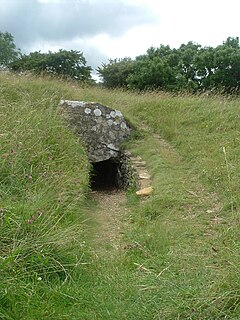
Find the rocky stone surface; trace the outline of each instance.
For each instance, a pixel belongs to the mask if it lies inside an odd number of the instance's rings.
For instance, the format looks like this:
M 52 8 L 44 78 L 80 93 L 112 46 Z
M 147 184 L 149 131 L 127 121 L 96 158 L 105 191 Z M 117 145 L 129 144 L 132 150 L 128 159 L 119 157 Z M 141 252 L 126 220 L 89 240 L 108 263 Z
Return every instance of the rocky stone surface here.
M 88 153 L 89 158 L 91 162 L 98 162 L 107 160 L 113 158 L 118 158 L 121 144 L 124 141 L 130 136 L 131 128 L 120 111 L 104 106 L 100 103 L 79 101 L 62 100 L 59 105 L 59 112 L 67 119 L 69 126 L 75 129 L 77 134 L 81 137 Z
M 152 194 L 153 190 L 153 189 L 150 185 L 150 187 L 142 189 L 141 189 L 135 193 L 139 196 L 147 196 L 151 194 Z
M 148 171 L 146 166 L 146 162 L 142 160 L 143 159 L 139 156 L 136 157 L 130 156 L 130 159 L 133 167 L 136 173 L 136 177 L 137 187 L 138 191 L 135 193 L 139 196 L 147 196 L 153 193 L 153 189 L 151 185 L 151 177 Z

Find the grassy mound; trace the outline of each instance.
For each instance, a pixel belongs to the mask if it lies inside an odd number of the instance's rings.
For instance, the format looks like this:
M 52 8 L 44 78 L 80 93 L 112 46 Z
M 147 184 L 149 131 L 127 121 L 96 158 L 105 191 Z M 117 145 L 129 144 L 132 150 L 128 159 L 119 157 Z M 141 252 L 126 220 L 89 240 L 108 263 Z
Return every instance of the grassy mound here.
M 137 206 L 134 217 L 136 224 L 133 240 L 140 245 L 131 255 L 140 266 L 143 265 L 147 270 L 141 280 L 141 285 L 144 292 L 151 292 L 150 297 L 155 297 L 151 302 L 155 310 L 149 318 L 160 319 L 238 319 L 240 315 L 240 274 L 239 270 L 240 260 L 239 252 L 240 248 L 239 236 L 240 228 L 239 218 L 240 206 L 239 178 L 240 166 L 240 147 L 239 98 L 215 96 L 176 96 L 160 93 L 151 93 L 137 96 L 131 96 L 127 106 L 124 110 L 130 118 L 136 122 L 137 126 L 146 127 L 144 138 L 133 145 L 133 150 L 147 161 L 152 174 L 155 193 L 151 198 Z
M 17 77 L 1 75 L 0 80 L 0 230 L 0 319 L 98 319 L 145 319 L 240 319 L 240 274 L 239 209 L 240 205 L 239 178 L 240 167 L 239 130 L 239 98 L 216 96 L 197 96 L 150 93 L 139 94 L 98 88 L 78 88 L 60 81 Z M 84 193 L 88 187 L 88 162 L 80 143 L 65 127 L 55 112 L 60 99 L 74 99 L 99 102 L 122 111 L 139 130 L 138 135 L 127 147 L 146 161 L 152 177 L 154 193 L 143 201 L 138 199 L 130 192 L 128 196 L 128 204 L 130 212 L 128 231 L 124 230 L 124 250 L 99 257 L 94 252 L 84 220 L 88 217 L 84 207 Z M 91 237 L 94 237 L 94 227 L 91 227 Z
M 0 82 L 0 143 L 1 147 L 0 152 L 0 253 L 0 319 L 39 319 L 52 318 L 50 314 L 59 313 L 63 306 L 57 306 L 55 299 L 59 300 L 60 284 L 69 280 L 74 269 L 82 262 L 83 256 L 84 231 L 82 226 L 84 217 L 81 207 L 84 199 L 84 193 L 88 187 L 88 164 L 86 156 L 78 140 L 69 132 L 56 114 L 56 108 L 61 98 L 71 94 L 71 90 L 64 84 L 40 80 L 16 78 L 11 76 L 1 75 Z
M 92 90 L 86 89 L 85 93 L 89 100 L 96 100 L 121 110 L 141 131 L 142 137 L 128 146 L 136 155 L 140 155 L 146 160 L 153 179 L 154 195 L 143 202 L 130 197 L 132 205 L 132 232 L 125 236 L 128 242 L 126 256 L 116 259 L 107 269 L 105 260 L 95 276 L 104 286 L 99 285 L 100 292 L 104 290 L 113 319 L 122 319 L 118 312 L 127 319 L 143 318 L 148 319 L 238 319 L 240 315 L 240 278 L 239 267 L 240 263 L 239 220 L 240 199 L 239 182 L 240 163 L 239 134 L 240 129 L 239 116 L 240 99 L 235 97 L 209 96 L 174 95 L 162 93 L 149 93 L 139 94 L 96 89 Z M 114 279 L 122 289 L 113 295 L 107 295 L 106 290 L 112 292 L 117 285 L 107 279 L 114 268 Z M 104 319 L 104 312 L 95 311 L 98 319 Z M 97 302 L 102 306 L 100 297 Z M 119 301 L 124 301 L 122 307 Z

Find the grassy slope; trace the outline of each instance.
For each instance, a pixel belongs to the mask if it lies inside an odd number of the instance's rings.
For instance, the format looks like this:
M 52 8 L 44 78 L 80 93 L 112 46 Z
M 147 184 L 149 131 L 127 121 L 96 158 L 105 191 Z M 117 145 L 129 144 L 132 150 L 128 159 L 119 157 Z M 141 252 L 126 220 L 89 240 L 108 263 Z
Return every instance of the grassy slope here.
M 76 265 L 84 260 L 82 245 L 84 241 L 84 234 L 82 224 L 85 219 L 81 208 L 84 198 L 84 191 L 88 186 L 88 163 L 82 148 L 77 140 L 67 130 L 56 115 L 56 107 L 61 97 L 68 95 L 71 90 L 64 84 L 38 80 L 25 79 L 1 76 L 0 81 L 0 188 L 1 213 L 0 224 L 1 231 L 0 236 L 1 245 L 0 254 L 0 302 L 0 319 L 60 319 L 66 313 L 65 306 L 68 302 L 58 303 L 63 299 L 64 287 L 63 282 L 69 280 Z
M 141 95 L 112 93 L 112 97 L 105 94 L 102 101 L 118 107 L 139 127 L 145 128 L 143 139 L 132 145 L 133 150 L 147 161 L 152 174 L 155 193 L 149 200 L 136 206 L 134 217 L 136 223 L 132 237 L 133 243 L 138 243 L 137 249 L 129 254 L 135 261 L 150 271 L 140 277 L 138 285 L 142 286 L 142 297 L 146 296 L 148 314 L 143 317 L 149 319 L 239 319 L 240 313 L 239 248 L 239 206 L 240 202 L 239 189 L 240 156 L 239 115 L 240 100 L 220 97 L 173 96 L 164 94 L 149 93 Z M 167 140 L 171 145 L 158 139 L 158 135 Z
M 1 206 L 4 210 L 1 224 L 1 241 L 4 245 L 1 254 L 1 305 L 0 314 L 3 319 L 173 319 L 236 319 L 240 318 L 239 246 L 239 147 L 239 101 L 216 97 L 173 96 L 164 94 L 148 94 L 140 95 L 94 88 L 77 89 L 61 82 L 1 77 L 1 165 Z M 55 108 L 60 98 L 97 101 L 122 110 L 135 125 L 142 128 L 142 138 L 131 143 L 129 147 L 147 161 L 155 189 L 154 195 L 141 203 L 130 193 L 128 202 L 132 212 L 130 219 L 132 227 L 124 239 L 128 244 L 124 253 L 98 258 L 88 252 L 88 248 L 83 246 L 84 230 L 81 226 L 84 215 L 81 209 L 82 195 L 87 183 L 86 160 L 81 148 L 73 137 L 64 128 L 55 115 Z M 25 223 L 40 210 L 45 213 L 31 224 Z M 168 141 L 159 140 L 159 135 Z M 77 259 L 80 265 L 75 269 Z M 78 232 L 72 230 L 76 225 Z

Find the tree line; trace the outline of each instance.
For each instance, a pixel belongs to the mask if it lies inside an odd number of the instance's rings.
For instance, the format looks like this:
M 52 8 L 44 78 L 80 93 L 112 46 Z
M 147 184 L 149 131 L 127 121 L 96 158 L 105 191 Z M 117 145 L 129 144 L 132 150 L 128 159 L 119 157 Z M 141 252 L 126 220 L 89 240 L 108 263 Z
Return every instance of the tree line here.
M 98 75 L 100 76 L 102 85 L 108 88 L 124 88 L 132 90 L 156 90 L 176 91 L 187 90 L 193 92 L 213 90 L 228 92 L 239 92 L 240 84 L 240 45 L 238 37 L 230 37 L 220 45 L 216 47 L 204 47 L 193 42 L 184 43 L 177 49 L 169 46 L 161 45 L 158 48 L 150 47 L 145 54 L 138 56 L 134 59 L 128 58 L 118 59 L 111 59 L 97 68 Z M 47 52 L 49 53 L 33 52 L 27 55 L 22 53 L 15 45 L 13 36 L 7 32 L 0 32 L 0 67 L 9 69 L 18 72 L 30 71 L 37 73 L 45 73 L 54 75 L 67 77 L 79 81 L 89 82 L 93 81 L 91 75 L 92 68 L 88 66 L 85 58 L 82 52 L 74 50 L 60 50 L 57 52 Z
M 87 66 L 87 62 L 82 52 L 74 50 L 69 51 L 60 49 L 58 52 L 41 53 L 40 51 L 32 52 L 29 54 L 22 54 L 21 52 L 14 43 L 14 38 L 9 32 L 0 32 L 0 68 L 4 70 L 5 69 L 11 70 L 17 72 L 25 72 L 27 71 L 38 74 L 42 74 L 42 73 L 55 76 L 59 76 L 82 82 L 92 82 L 91 74 L 92 68 Z
M 198 91 L 215 90 L 229 92 L 238 91 L 240 86 L 240 52 L 239 37 L 233 38 L 229 37 L 223 44 L 216 47 L 202 47 L 201 45 L 191 42 L 182 45 L 177 49 L 172 49 L 168 46 L 161 45 L 158 48 L 152 47 L 147 50 L 146 54 L 138 56 L 134 59 L 128 58 L 111 60 L 107 63 L 98 68 L 98 72 L 102 78 L 104 85 L 110 88 L 123 87 L 130 89 L 145 90 L 152 89 L 156 89 L 172 91 L 186 90 L 194 92 Z

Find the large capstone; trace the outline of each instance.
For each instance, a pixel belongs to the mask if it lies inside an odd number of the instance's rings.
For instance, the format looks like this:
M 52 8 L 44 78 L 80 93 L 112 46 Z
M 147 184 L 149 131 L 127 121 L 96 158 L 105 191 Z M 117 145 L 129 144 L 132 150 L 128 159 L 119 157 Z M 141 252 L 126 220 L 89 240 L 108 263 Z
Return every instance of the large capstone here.
M 60 102 L 59 109 L 60 113 L 66 118 L 70 126 L 75 129 L 76 133 L 80 136 L 87 150 L 90 161 L 94 163 L 107 160 L 109 159 L 118 158 L 121 144 L 130 136 L 131 128 L 120 111 L 104 106 L 101 104 L 93 102 L 63 100 Z

